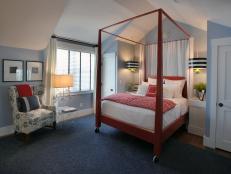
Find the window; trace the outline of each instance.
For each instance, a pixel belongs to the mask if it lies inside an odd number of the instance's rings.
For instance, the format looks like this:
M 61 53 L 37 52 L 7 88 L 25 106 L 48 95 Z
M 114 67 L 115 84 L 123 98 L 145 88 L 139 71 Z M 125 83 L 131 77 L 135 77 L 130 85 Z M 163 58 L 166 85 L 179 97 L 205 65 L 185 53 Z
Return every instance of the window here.
M 70 51 L 70 74 L 74 75 L 73 76 L 73 84 L 75 86 L 70 89 L 72 92 L 80 91 L 80 52 L 72 51 Z
M 57 49 L 56 71 L 56 74 L 72 74 L 73 76 L 73 87 L 69 89 L 71 92 L 90 91 L 94 90 L 94 81 L 95 61 L 95 55 L 91 53 L 75 51 L 71 50 L 59 49 Z
M 91 90 L 94 90 L 95 80 L 95 55 L 93 54 L 91 54 Z
M 81 56 L 81 90 L 85 91 L 90 90 L 90 68 L 91 64 L 90 63 L 90 59 L 91 57 L 89 53 L 82 53 Z

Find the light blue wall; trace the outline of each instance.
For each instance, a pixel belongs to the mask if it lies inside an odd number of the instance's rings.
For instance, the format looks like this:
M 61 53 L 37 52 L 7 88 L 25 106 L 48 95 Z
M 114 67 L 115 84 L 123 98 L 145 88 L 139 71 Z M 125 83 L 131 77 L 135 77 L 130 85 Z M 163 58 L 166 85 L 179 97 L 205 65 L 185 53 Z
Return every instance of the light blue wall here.
M 130 83 L 138 83 L 138 73 L 133 73 L 129 71 L 129 70 L 125 68 L 125 62 L 131 60 L 135 59 L 135 45 L 129 44 L 129 43 L 118 40 L 113 36 L 109 36 L 105 41 L 104 39 L 102 46 L 103 54 L 106 53 L 116 53 L 117 57 L 117 92 L 123 92 L 127 91 L 128 85 Z
M 24 60 L 45 61 L 46 54 L 45 50 L 38 51 L 34 50 L 23 49 L 19 48 L 15 48 L 0 46 L 0 128 L 5 126 L 12 125 L 12 119 L 8 96 L 8 86 L 19 84 L 26 83 L 35 85 L 43 83 L 41 82 L 35 82 L 29 83 L 25 81 L 26 77 L 26 66 L 24 62 L 24 82 L 18 82 L 20 83 L 12 82 L 2 82 L 2 61 L 3 59 L 7 59 Z M 75 107 L 79 110 L 91 108 L 93 107 L 93 95 L 94 94 L 91 93 L 87 94 L 80 94 L 60 99 L 59 104 L 61 106 L 70 106 Z
M 8 59 L 25 60 L 23 61 L 30 60 L 43 61 L 44 59 L 44 55 L 42 51 L 29 50 L 27 49 L 15 48 L 0 46 L 0 127 L 2 127 L 7 126 L 12 124 L 12 119 L 10 107 L 8 97 L 8 87 L 12 85 L 19 84 L 21 83 L 11 82 L 2 82 L 2 60 L 4 59 Z M 20 82 L 23 83 L 25 83 L 26 75 L 26 66 L 24 62 L 24 82 Z M 34 83 L 29 83 L 32 84 L 38 84 L 42 82 L 32 82 Z
M 212 39 L 216 39 L 226 37 L 231 37 L 231 28 L 215 23 L 208 21 L 207 28 L 207 38 L 208 38 L 207 42 L 207 46 L 208 50 L 207 53 L 208 57 L 207 62 L 207 96 L 207 102 L 206 113 L 206 117 L 205 124 L 206 122 L 205 134 L 208 138 L 210 135 L 210 131 L 209 133 L 210 127 L 210 111 L 211 105 L 210 100 L 211 92 L 212 94 L 210 87 L 211 87 L 211 83 L 213 79 L 213 78 L 211 75 L 213 70 L 211 69 L 212 65 L 211 64 L 212 52 L 211 43 Z
M 134 73 L 129 70 L 125 68 L 125 62 L 128 61 L 133 60 L 135 57 L 135 46 L 126 42 L 118 41 L 118 52 L 117 50 L 118 55 L 117 66 L 118 66 L 117 83 L 117 92 L 124 92 L 128 90 L 128 84 L 131 83 L 138 83 L 134 80 L 138 78 L 138 73 Z

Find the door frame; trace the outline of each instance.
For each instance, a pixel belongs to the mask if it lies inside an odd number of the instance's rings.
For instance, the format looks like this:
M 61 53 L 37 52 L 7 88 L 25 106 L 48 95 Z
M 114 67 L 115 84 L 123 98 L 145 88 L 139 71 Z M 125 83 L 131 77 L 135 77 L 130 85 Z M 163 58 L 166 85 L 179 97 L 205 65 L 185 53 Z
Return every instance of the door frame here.
M 104 55 L 107 54 L 114 54 L 115 64 L 115 93 L 117 93 L 117 79 L 118 81 L 117 77 L 118 63 L 117 59 L 118 61 L 118 53 L 116 52 L 106 52 L 102 55 L 104 56 L 101 58 L 104 59 L 106 57 Z M 103 64 L 104 60 L 102 60 L 102 64 L 101 65 L 101 66 L 105 66 Z M 103 67 L 100 68 L 103 69 Z M 103 90 L 103 87 L 102 88 Z
M 204 144 L 212 148 L 216 148 L 216 133 L 217 115 L 217 87 L 218 65 L 218 50 L 219 46 L 231 45 L 231 37 L 225 37 L 227 38 L 212 39 L 211 42 L 212 55 L 211 56 L 211 77 L 213 77 L 213 81 L 212 79 L 209 85 L 210 85 L 211 92 L 210 104 L 209 111 L 210 109 L 210 120 L 209 122 L 210 126 L 209 133 L 209 137 L 205 137 Z

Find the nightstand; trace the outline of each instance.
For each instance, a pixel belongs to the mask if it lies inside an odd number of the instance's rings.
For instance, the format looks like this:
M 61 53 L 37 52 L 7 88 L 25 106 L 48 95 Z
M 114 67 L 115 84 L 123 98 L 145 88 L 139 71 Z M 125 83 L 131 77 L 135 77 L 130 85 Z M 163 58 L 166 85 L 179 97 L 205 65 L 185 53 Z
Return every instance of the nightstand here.
M 136 91 L 126 91 L 127 93 L 132 94 L 136 94 L 138 92 Z
M 206 111 L 205 112 L 206 106 L 206 101 L 200 101 L 200 100 L 196 98 L 191 98 L 193 99 L 189 99 L 189 119 L 188 132 L 196 135 L 203 136 L 204 134 L 205 121 L 205 117 Z

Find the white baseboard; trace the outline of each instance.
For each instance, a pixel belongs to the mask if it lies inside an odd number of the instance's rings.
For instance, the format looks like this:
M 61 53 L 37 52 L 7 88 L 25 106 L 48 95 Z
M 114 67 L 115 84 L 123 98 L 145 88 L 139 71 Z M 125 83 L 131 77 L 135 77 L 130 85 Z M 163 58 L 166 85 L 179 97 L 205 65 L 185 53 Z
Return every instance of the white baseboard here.
M 199 136 L 203 136 L 204 132 L 202 128 L 191 125 L 189 125 L 188 128 L 188 132 Z
M 0 130 L 0 137 L 6 136 L 14 133 L 14 126 L 12 125 L 8 125 L 10 126 L 1 127 Z
M 215 149 L 215 142 L 211 140 L 211 138 L 204 135 L 203 138 L 203 145 L 210 148 Z
M 204 135 L 203 135 L 204 133 L 203 129 L 195 126 L 189 125 L 188 128 L 188 132 L 196 135 L 203 136 L 203 141 L 203 145 L 210 148 L 215 149 L 215 143 L 211 138 Z
M 88 108 L 90 109 L 86 109 L 73 112 L 65 114 L 63 118 L 61 116 L 61 120 L 57 118 L 57 122 L 64 121 L 77 118 L 89 115 L 93 113 L 94 111 L 94 109 L 92 108 Z M 6 136 L 14 133 L 14 126 L 12 125 L 8 125 L 10 126 L 1 127 L 0 130 L 0 137 Z
M 59 116 L 58 116 L 57 120 L 58 124 L 60 122 L 69 120 L 85 116 L 92 114 L 93 114 L 94 110 L 93 108 L 88 108 L 90 109 L 79 110 L 72 112 L 66 113 Z

